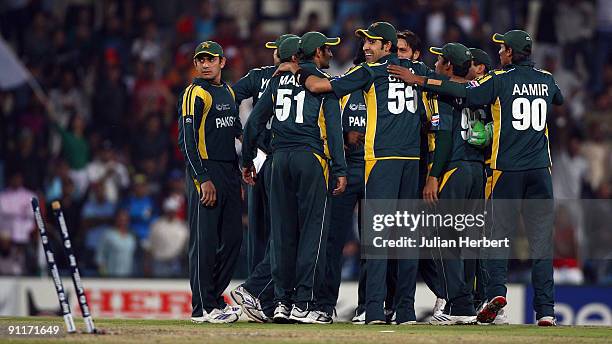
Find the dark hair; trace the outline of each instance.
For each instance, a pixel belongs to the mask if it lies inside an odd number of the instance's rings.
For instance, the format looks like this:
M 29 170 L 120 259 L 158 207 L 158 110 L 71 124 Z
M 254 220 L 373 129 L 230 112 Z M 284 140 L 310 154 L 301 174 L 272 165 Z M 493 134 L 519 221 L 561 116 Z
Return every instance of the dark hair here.
M 382 40 L 382 46 L 383 46 L 388 43 L 391 43 L 391 47 L 390 52 L 393 53 L 397 53 L 398 51 L 397 44 L 392 44 L 394 43 L 389 40 Z
M 415 52 L 417 51 L 420 52 L 422 48 L 422 44 L 421 40 L 418 35 L 413 32 L 409 30 L 404 30 L 406 31 L 400 31 L 397 35 L 398 39 L 404 39 L 409 47 Z
M 460 77 L 464 77 L 468 74 L 471 64 L 472 60 L 467 60 L 469 61 L 465 61 L 462 65 L 456 65 L 451 63 L 451 65 L 453 69 L 453 74 Z M 443 62 L 445 64 L 450 62 L 446 57 L 442 56 Z
M 530 57 L 531 53 L 530 48 L 528 53 L 519 52 L 515 51 L 512 47 L 509 46 L 504 44 L 507 50 L 508 48 L 512 49 L 512 53 L 511 55 L 512 59 L 512 63 L 515 64 L 527 61 Z
M 365 58 L 365 53 L 363 50 L 364 40 L 360 40 L 358 46 L 357 44 L 357 49 L 354 56 L 353 63 L 354 65 L 358 65 L 366 61 Z
M 479 65 L 483 65 L 484 67 L 484 72 L 485 74 L 489 72 L 490 70 L 490 69 L 486 64 L 478 62 L 475 60 L 471 60 L 475 63 L 474 64 L 478 66 Z
M 282 63 L 287 62 L 291 62 L 291 59 L 293 56 L 294 55 L 290 56 L 284 59 L 280 59 L 280 60 Z

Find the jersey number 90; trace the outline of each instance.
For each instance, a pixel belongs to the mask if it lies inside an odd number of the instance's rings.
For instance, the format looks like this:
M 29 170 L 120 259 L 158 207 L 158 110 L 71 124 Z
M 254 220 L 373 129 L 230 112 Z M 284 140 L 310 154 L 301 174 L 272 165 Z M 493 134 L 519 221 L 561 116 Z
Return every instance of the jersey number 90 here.
M 537 98 L 530 102 L 527 98 L 521 98 L 523 97 L 514 99 L 512 106 L 512 114 L 514 118 L 512 122 L 514 129 L 522 131 L 530 128 L 531 127 L 537 131 L 542 131 L 546 126 L 547 104 L 545 100 L 541 98 Z
M 407 110 L 412 113 L 416 112 L 417 105 L 416 98 L 416 93 L 413 87 L 409 85 L 405 85 L 404 83 L 389 83 L 388 94 L 388 110 L 393 114 L 400 114 Z

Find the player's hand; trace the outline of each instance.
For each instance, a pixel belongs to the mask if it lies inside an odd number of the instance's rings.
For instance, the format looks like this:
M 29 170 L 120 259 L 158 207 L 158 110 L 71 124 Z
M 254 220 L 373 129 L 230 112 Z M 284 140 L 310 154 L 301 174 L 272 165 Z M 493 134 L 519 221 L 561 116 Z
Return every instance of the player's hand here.
M 201 198 L 200 200 L 204 206 L 214 206 L 217 200 L 216 189 L 212 181 L 210 180 L 209 180 L 201 184 Z
M 341 176 L 336 178 L 336 185 L 334 190 L 332 191 L 332 195 L 337 195 L 342 194 L 345 190 L 347 183 L 347 179 L 345 176 Z
M 365 140 L 365 134 L 360 132 L 354 131 L 348 131 L 346 135 L 347 145 L 352 146 L 363 145 Z
M 439 187 L 438 178 L 432 176 L 428 176 L 427 179 L 426 184 L 423 190 L 423 198 L 427 204 L 431 205 L 435 205 L 437 203 L 438 199 L 438 189 Z
M 388 73 L 397 77 L 406 83 L 411 84 L 416 84 L 418 81 L 418 76 L 414 75 L 412 71 L 409 69 L 401 66 L 395 65 L 389 65 L 387 68 Z
M 278 75 L 283 72 L 291 72 L 292 74 L 296 74 L 300 68 L 298 64 L 293 62 L 282 62 L 277 68 L 273 75 L 273 77 Z
M 252 186 L 255 185 L 255 181 L 257 176 L 256 173 L 256 169 L 254 165 L 253 165 L 243 168 L 242 173 L 242 177 L 245 183 Z

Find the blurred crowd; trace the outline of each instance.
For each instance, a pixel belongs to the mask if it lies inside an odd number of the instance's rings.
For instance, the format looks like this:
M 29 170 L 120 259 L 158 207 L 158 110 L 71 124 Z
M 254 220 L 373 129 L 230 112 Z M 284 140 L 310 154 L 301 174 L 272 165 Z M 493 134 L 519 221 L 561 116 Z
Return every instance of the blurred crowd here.
M 233 84 L 251 68 L 272 64 L 272 52 L 263 45 L 286 31 L 298 34 L 314 30 L 342 38 L 342 44 L 333 50 L 332 76 L 345 72 L 351 66 L 357 42 L 353 31 L 376 20 L 387 20 L 402 30 L 411 29 L 423 39 L 423 61 L 433 66 L 427 47 L 453 41 L 484 49 L 497 61 L 497 46 L 490 42 L 491 33 L 523 27 L 535 37 L 534 60 L 537 66 L 552 72 L 566 98 L 565 106 L 556 109 L 549 118 L 555 196 L 561 199 L 610 199 L 612 99 L 612 0 L 583 1 L 411 0 L 377 2 L 356 0 L 202 0 L 198 1 L 78 0 L 3 1 L 0 5 L 0 33 L 44 91 L 44 97 L 37 97 L 28 85 L 0 92 L 0 275 L 28 275 L 45 273 L 45 267 L 29 201 L 34 194 L 47 204 L 60 199 L 84 276 L 187 277 L 187 234 L 184 192 L 184 163 L 177 149 L 176 97 L 192 79 L 192 53 L 198 42 L 211 39 L 221 43 L 228 59 L 222 78 Z M 555 263 L 558 280 L 569 283 L 612 283 L 612 268 L 607 267 L 608 261 L 589 261 L 582 253 L 582 210 L 563 206 L 557 213 L 558 241 L 566 245 L 567 256 Z M 343 277 L 356 278 L 359 246 L 353 241 L 345 247 L 346 262 Z M 61 268 L 66 268 L 55 230 L 51 230 Z M 515 263 L 516 279 L 521 281 L 521 262 Z M 243 120 L 248 116 L 248 104 L 242 107 Z M 237 270 L 237 277 L 244 277 L 245 268 Z

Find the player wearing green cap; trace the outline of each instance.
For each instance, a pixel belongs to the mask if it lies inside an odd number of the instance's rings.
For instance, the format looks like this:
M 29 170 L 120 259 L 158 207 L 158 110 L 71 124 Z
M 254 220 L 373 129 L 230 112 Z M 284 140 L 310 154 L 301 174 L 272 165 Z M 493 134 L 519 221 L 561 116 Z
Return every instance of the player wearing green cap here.
M 346 163 L 344 158 L 339 99 L 332 94 L 316 95 L 307 92 L 291 73 L 281 73 L 271 79 L 268 87 L 253 110 L 245 132 L 243 151 L 243 165 L 246 170 L 246 179 L 251 183 L 255 171 L 252 163 L 255 143 L 270 117 L 275 116 L 272 122 L 272 136 L 273 160 L 270 196 L 272 251 L 272 274 L 275 286 L 275 300 L 277 306 L 274 312 L 274 320 L 278 322 L 331 323 L 331 315 L 317 309 L 317 296 L 315 292 L 323 281 L 325 263 L 324 258 L 327 237 L 326 218 L 328 214 L 328 178 L 330 171 L 336 181 L 333 194 L 343 193 L 346 183 Z M 321 70 L 329 67 L 329 62 L 332 56 L 329 46 L 339 44 L 339 38 L 328 38 L 317 32 L 310 32 L 299 38 L 288 38 L 279 47 L 280 60 L 297 62 L 298 50 L 302 53 L 300 66 L 325 78 L 326 76 Z
M 551 160 L 546 119 L 552 105 L 563 104 L 563 97 L 551 73 L 535 68 L 530 60 L 532 41 L 528 33 L 520 30 L 512 30 L 502 34 L 494 34 L 492 40 L 500 45 L 499 55 L 503 68 L 467 85 L 454 82 L 428 79 L 413 75 L 407 79 L 438 93 L 465 98 L 468 106 L 490 105 L 493 118 L 491 167 L 493 171 L 491 187 L 491 198 L 493 206 L 492 239 L 501 239 L 511 236 L 518 226 L 518 221 L 522 217 L 531 247 L 532 259 L 532 283 L 534 287 L 534 307 L 539 326 L 556 326 L 554 315 L 554 287 L 552 263 L 552 231 L 554 215 L 553 192 L 550 171 Z M 490 277 L 487 288 L 488 303 L 478 314 L 478 321 L 485 323 L 493 322 L 499 312 L 506 304 L 507 259 L 510 249 L 488 250 L 487 270 Z M 495 206 L 496 200 L 509 200 L 502 206 Z M 538 203 L 529 202 L 530 207 L 525 200 L 541 199 Z
M 222 294 L 230 282 L 239 254 L 242 241 L 240 180 L 234 139 L 241 136 L 242 129 L 232 89 L 221 80 L 221 72 L 226 62 L 221 45 L 212 41 L 204 41 L 196 47 L 193 60 L 197 76 L 180 96 L 178 101 L 179 129 L 178 145 L 185 158 L 187 171 L 186 184 L 188 200 L 188 220 L 190 229 L 189 250 L 189 261 L 190 283 L 192 294 L 192 321 L 199 322 L 224 323 L 238 321 L 242 308 L 226 305 Z
M 429 94 L 428 98 L 435 99 L 436 105 L 432 112 L 431 130 L 435 132 L 435 147 L 432 164 L 423 193 L 425 200 L 433 203 L 438 199 L 482 199 L 484 177 L 483 176 L 483 151 L 467 143 L 468 122 L 474 117 L 472 110 L 464 107 L 462 99 Z M 447 301 L 443 313 L 434 315 L 430 323 L 435 324 L 468 324 L 476 322 L 474 306 L 470 287 L 466 284 L 460 248 L 449 249 L 444 256 L 440 253 L 438 265 L 439 269 L 438 273 L 442 281 L 442 293 Z M 468 48 L 458 43 L 448 43 L 441 48 L 431 47 L 430 52 L 438 56 L 435 66 L 438 74 L 450 77 L 465 78 L 469 72 L 472 62 L 472 56 Z M 457 232 L 452 230 L 441 230 L 439 234 L 450 239 L 456 239 Z M 465 209 L 460 213 L 470 213 L 472 209 Z
M 248 185 L 248 211 L 249 229 L 247 233 L 247 263 L 249 270 L 249 277 L 243 284 L 235 288 L 230 294 L 233 300 L 238 304 L 242 305 L 244 311 L 250 320 L 257 322 L 265 322 L 273 316 L 274 306 L 274 285 L 272 280 L 270 260 L 270 211 L 269 207 L 272 152 L 270 144 L 271 138 L 271 121 L 266 124 L 264 132 L 260 135 L 257 145 L 258 150 L 265 154 L 266 158 L 257 171 L 259 177 L 253 186 Z M 291 34 L 283 34 L 275 41 L 266 43 L 266 48 L 273 49 L 273 55 L 274 65 L 255 68 L 251 70 L 233 86 L 236 97 L 236 102 L 239 106 L 244 99 L 252 98 L 254 107 L 265 90 L 280 60 L 278 53 L 278 48 L 285 39 L 298 36 Z
M 370 199 L 381 199 L 390 200 L 418 198 L 418 185 L 421 115 L 424 111 L 419 90 L 389 75 L 386 68 L 390 64 L 399 64 L 413 68 L 418 74 L 429 75 L 434 73 L 422 63 L 408 60 L 400 60 L 397 56 L 397 33 L 392 24 L 385 22 L 375 22 L 366 29 L 358 29 L 355 34 L 365 40 L 363 48 L 367 63 L 361 65 L 341 77 L 330 80 L 316 76 L 309 71 L 290 64 L 281 64 L 279 68 L 297 73 L 301 84 L 305 84 L 307 89 L 314 93 L 334 92 L 338 98 L 359 90 L 364 92 L 367 114 L 364 150 L 365 170 L 364 174 L 366 202 Z M 387 259 L 368 259 L 366 263 L 366 324 L 385 324 L 384 303 L 386 292 Z M 414 296 L 416 284 L 417 261 L 413 259 L 398 260 L 397 274 L 403 277 L 398 280 L 396 303 L 396 323 L 410 323 L 416 321 L 414 306 Z

